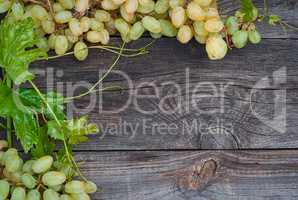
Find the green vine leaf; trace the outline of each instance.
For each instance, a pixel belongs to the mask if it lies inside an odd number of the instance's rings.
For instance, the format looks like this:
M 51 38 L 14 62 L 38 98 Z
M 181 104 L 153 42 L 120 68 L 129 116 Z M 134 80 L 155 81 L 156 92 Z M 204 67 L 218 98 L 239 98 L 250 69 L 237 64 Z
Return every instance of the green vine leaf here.
M 274 26 L 281 21 L 281 20 L 280 16 L 276 15 L 270 15 L 269 18 L 268 23 L 273 26 Z
M 258 16 L 258 10 L 254 5 L 252 1 L 253 0 L 240 0 L 241 4 L 241 11 L 244 15 L 243 18 L 245 22 L 251 22 L 256 20 Z

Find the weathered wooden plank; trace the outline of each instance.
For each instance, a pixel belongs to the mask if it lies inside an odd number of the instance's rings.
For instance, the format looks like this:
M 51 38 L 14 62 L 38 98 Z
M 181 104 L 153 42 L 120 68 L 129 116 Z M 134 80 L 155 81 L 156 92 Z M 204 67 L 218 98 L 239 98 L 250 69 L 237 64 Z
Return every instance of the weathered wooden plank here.
M 298 193 L 298 153 L 296 149 L 292 151 L 188 151 L 181 152 L 177 151 L 169 152 L 152 151 L 148 152 L 102 152 L 76 153 L 78 160 L 86 161 L 83 166 L 84 173 L 103 188 L 103 192 L 95 194 L 93 199 L 131 200 L 136 199 L 149 200 L 153 199 L 166 200 L 180 200 L 184 199 L 197 200 L 220 200 L 224 199 L 235 200 L 272 200 L 292 200 L 297 199 Z
M 151 53 L 142 57 L 127 59 L 123 58 L 117 66 L 121 73 L 125 73 L 131 80 L 132 85 L 128 84 L 123 75 L 111 74 L 105 81 L 104 86 L 118 85 L 123 87 L 123 91 L 105 92 L 100 96 L 96 96 L 90 105 L 89 97 L 78 100 L 72 105 L 82 109 L 76 110 L 69 106 L 68 111 L 75 111 L 85 114 L 84 108 L 89 105 L 91 120 L 97 123 L 101 128 L 103 138 L 96 137 L 90 142 L 77 148 L 86 150 L 125 149 L 203 149 L 218 148 L 222 149 L 249 148 L 296 148 L 298 143 L 297 126 L 298 93 L 297 88 L 298 72 L 296 67 L 297 59 L 295 50 L 298 46 L 298 41 L 278 40 L 266 40 L 261 44 L 257 46 L 252 45 L 242 50 L 234 50 L 222 61 L 210 61 L 206 56 L 202 47 L 193 42 L 188 45 L 181 45 L 172 39 L 161 39 L 152 46 Z M 65 74 L 61 77 L 56 77 L 53 82 L 48 82 L 50 89 L 54 83 L 65 90 L 67 84 L 71 86 L 76 84 L 80 81 L 95 83 L 98 79 L 100 70 L 106 69 L 105 66 L 109 64 L 115 56 L 108 53 L 102 53 L 98 55 L 98 51 L 91 51 L 88 59 L 84 62 L 75 61 L 71 56 L 55 60 L 35 63 L 32 67 L 56 71 L 61 70 Z M 129 105 L 119 113 L 109 113 L 124 106 L 130 98 Z M 277 115 L 285 118 L 286 123 L 282 124 L 282 118 L 273 121 L 274 111 Z M 157 110 L 153 115 L 140 112 L 140 108 L 147 111 Z M 286 109 L 285 115 L 279 113 L 278 106 Z M 149 39 L 142 39 L 136 46 L 149 42 Z M 166 113 L 170 108 L 175 109 L 180 106 L 174 113 Z M 44 86 L 44 78 L 39 78 L 39 85 Z M 147 96 L 154 95 L 149 98 L 140 97 L 140 93 Z M 68 88 L 68 96 L 73 91 Z M 166 99 L 169 94 L 173 96 Z

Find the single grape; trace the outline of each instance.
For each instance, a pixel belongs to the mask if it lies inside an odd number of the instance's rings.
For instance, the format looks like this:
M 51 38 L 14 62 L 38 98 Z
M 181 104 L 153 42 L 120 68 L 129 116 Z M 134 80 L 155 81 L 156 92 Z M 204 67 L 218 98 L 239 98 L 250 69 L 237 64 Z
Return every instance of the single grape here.
M 51 189 L 48 189 L 44 191 L 43 196 L 43 200 L 59 200 L 59 194 L 55 191 Z
M 228 34 L 232 35 L 239 30 L 239 24 L 237 18 L 233 16 L 229 16 L 231 17 L 228 17 L 225 23 L 225 24 L 227 28 Z
M 96 20 L 98 19 L 92 18 L 90 20 L 90 26 L 91 30 L 95 31 L 99 31 L 98 32 L 104 29 L 104 23 L 100 21 Z
M 97 185 L 94 183 L 90 181 L 86 181 L 88 182 L 84 183 L 84 191 L 89 194 L 95 193 L 97 190 Z
M 54 32 L 55 32 L 55 24 L 53 20 L 49 19 L 45 20 L 44 19 L 41 23 L 41 25 L 45 33 L 50 34 Z
M 26 200 L 41 200 L 41 195 L 39 191 L 37 190 L 31 190 L 27 193 Z
M 2 165 L 5 165 L 6 160 L 7 160 L 16 155 L 18 155 L 18 153 L 16 149 L 14 148 L 9 148 L 4 154 L 2 160 Z
M 77 42 L 74 47 L 74 56 L 80 61 L 82 61 L 86 59 L 88 55 L 88 49 L 87 45 L 83 42 L 79 41 L 81 42 Z
M 72 181 L 71 181 L 65 184 L 65 192 L 71 194 L 76 194 L 83 193 L 85 189 L 85 187 L 83 186 L 85 186 L 84 182 L 75 180 L 74 180 Z
M 167 12 L 170 7 L 169 2 L 169 0 L 157 0 L 155 4 L 154 11 L 159 14 L 162 14 Z
M 20 187 L 16 187 L 13 191 L 10 199 L 13 200 L 25 200 L 26 196 L 26 192 L 24 188 Z
M 120 14 L 123 19 L 127 22 L 130 23 L 134 23 L 135 19 L 136 21 L 136 17 L 135 13 L 128 13 L 126 10 L 124 5 L 123 4 L 120 8 Z
M 54 18 L 56 22 L 61 24 L 66 23 L 68 23 L 72 18 L 72 13 L 69 11 L 62 10 L 62 11 L 57 12 L 54 17 Z
M 185 0 L 169 0 L 169 4 L 170 8 L 174 9 L 176 7 L 183 7 L 185 3 Z
M 70 29 L 73 35 L 78 36 L 82 35 L 83 33 L 83 29 L 81 27 L 79 20 L 75 18 L 73 18 L 69 21 L 68 26 L 69 24 L 69 29 Z
M 39 37 L 37 40 L 36 45 L 37 47 L 45 51 L 45 52 L 49 51 L 50 47 L 49 49 L 48 41 L 46 37 Z
M 204 22 L 200 21 L 195 21 L 193 24 L 193 26 L 195 34 L 202 36 L 206 36 L 205 37 L 208 35 L 208 31 L 205 29 L 205 25 Z
M 115 10 L 119 8 L 119 5 L 116 5 L 115 2 L 114 4 L 112 0 L 104 0 L 102 1 L 101 2 L 101 7 L 105 10 Z
M 75 4 L 74 1 L 75 0 L 58 0 L 62 7 L 66 9 L 70 9 L 69 10 L 73 8 Z
M 7 198 L 9 194 L 10 188 L 10 187 L 9 183 L 5 180 L 0 180 L 0 199 L 4 199 L 3 200 Z
M 100 42 L 105 45 L 109 43 L 110 37 L 109 38 L 109 33 L 106 29 L 102 29 L 104 30 L 99 31 L 100 37 Z
M 148 0 L 146 4 L 139 4 L 137 10 L 138 13 L 147 14 L 153 11 L 155 7 L 155 2 L 152 0 Z
M 96 10 L 94 17 L 99 21 L 104 22 L 108 22 L 111 18 L 111 17 L 110 13 L 104 10 Z
M 75 200 L 90 200 L 89 194 L 88 196 L 86 193 L 80 193 L 78 194 L 71 194 L 72 199 Z
M 56 13 L 60 11 L 64 10 L 64 9 L 60 3 L 56 2 L 53 4 L 53 11 Z
M 90 4 L 89 0 L 76 0 L 75 3 L 75 10 L 78 12 L 83 13 L 89 9 L 90 5 Z
M 97 31 L 88 31 L 86 37 L 87 41 L 91 42 L 92 43 L 97 43 L 101 41 L 101 34 Z
M 206 13 L 206 20 L 213 19 L 220 19 L 220 16 L 217 8 L 213 8 L 211 7 L 207 9 L 205 13 Z
M 126 0 L 124 4 L 125 8 L 128 14 L 129 13 L 135 13 L 137 11 L 138 5 L 138 0 Z
M 124 20 L 121 18 L 119 18 L 115 20 L 115 27 L 121 34 L 125 36 L 128 35 L 129 31 L 130 31 L 130 27 L 128 23 Z
M 201 35 L 199 35 L 195 34 L 194 36 L 196 41 L 201 44 L 206 44 L 207 38 L 207 36 Z
M 187 15 L 191 20 L 198 21 L 203 21 L 205 19 L 206 15 L 205 11 L 196 3 L 194 2 L 190 2 L 187 7 Z
M 227 53 L 228 49 L 226 42 L 223 39 L 220 35 L 215 35 L 209 36 L 206 42 L 206 49 L 209 59 L 214 60 L 218 60 L 224 58 Z
M 28 173 L 32 174 L 33 173 L 32 166 L 35 161 L 33 160 L 29 160 L 25 162 L 23 166 L 22 170 L 24 173 Z
M 32 167 L 34 172 L 37 173 L 43 173 L 49 170 L 53 162 L 53 161 L 52 157 L 47 157 L 42 160 L 40 160 L 40 159 L 35 162 Z M 63 55 L 67 52 L 68 48 L 68 40 L 66 36 L 62 35 L 58 35 L 56 38 L 55 43 L 55 53 L 58 55 Z
M 142 20 L 142 25 L 143 23 L 144 28 L 150 32 L 155 33 L 161 33 L 161 25 L 159 21 L 153 17 L 149 16 L 145 16 Z
M 11 7 L 12 3 L 10 0 L 4 0 L 0 1 L 0 13 L 4 13 L 8 11 Z
M 34 5 L 30 10 L 32 17 L 41 21 L 44 20 L 46 20 L 49 16 L 47 10 L 43 7 L 39 5 L 35 4 Z
M 61 172 L 55 171 L 50 171 L 46 173 L 42 176 L 42 181 L 44 185 L 52 187 L 52 186 L 56 186 L 61 184 L 65 182 L 66 178 L 65 174 Z
M 89 18 L 85 16 L 81 18 L 80 21 L 80 27 L 81 27 L 83 32 L 87 32 L 90 28 L 91 24 L 91 22 L 90 18 Z
M 221 31 L 224 27 L 224 25 L 222 21 L 217 19 L 209 19 L 211 20 L 207 20 L 205 23 L 205 29 L 209 32 L 213 33 L 217 33 Z
M 248 34 L 249 41 L 253 44 L 257 44 L 260 43 L 261 39 L 261 37 L 260 33 L 256 30 L 251 30 L 253 31 L 249 31 Z
M 173 25 L 177 28 L 178 28 L 184 24 L 187 18 L 186 19 L 186 14 L 184 8 L 179 6 L 178 6 L 174 8 L 173 9 L 171 13 L 171 20 Z
M 135 23 L 134 23 L 130 30 L 129 34 L 129 38 L 132 40 L 136 40 L 140 38 L 143 34 L 145 30 L 145 29 L 140 21 L 139 21 Z
M 48 39 L 48 44 L 50 49 L 55 49 L 55 43 L 57 36 L 55 34 L 51 34 Z M 32 167 L 31 165 L 31 169 L 32 171 Z
M 186 44 L 187 43 L 192 39 L 193 35 L 191 28 L 187 25 L 184 25 L 180 27 L 177 34 L 177 40 L 183 44 Z
M 232 41 L 235 47 L 238 48 L 244 48 L 242 47 L 246 46 L 248 39 L 248 33 L 249 32 L 240 30 L 236 32 L 235 32 L 232 37 Z
M 35 178 L 30 174 L 28 173 L 26 173 L 22 175 L 21 178 L 22 182 L 25 186 L 26 188 L 31 189 L 32 189 L 36 186 L 37 182 Z
M 52 156 L 44 156 L 40 158 L 33 163 L 32 168 L 33 172 L 38 174 L 43 173 L 49 170 L 51 167 L 53 163 L 53 159 Z M 55 40 L 55 48 L 56 50 L 56 46 L 61 45 L 62 47 L 58 46 L 63 50 L 66 48 L 64 47 L 67 43 L 67 40 L 65 36 L 57 36 L 57 38 Z
M 12 14 L 16 20 L 21 20 L 23 18 L 24 12 L 25 12 L 23 7 L 20 3 L 16 2 L 12 5 L 11 10 Z
M 6 159 L 5 164 L 5 168 L 6 168 L 8 172 L 16 172 L 22 168 L 23 164 L 23 160 L 17 155 L 13 155 L 8 158 L 10 159 Z

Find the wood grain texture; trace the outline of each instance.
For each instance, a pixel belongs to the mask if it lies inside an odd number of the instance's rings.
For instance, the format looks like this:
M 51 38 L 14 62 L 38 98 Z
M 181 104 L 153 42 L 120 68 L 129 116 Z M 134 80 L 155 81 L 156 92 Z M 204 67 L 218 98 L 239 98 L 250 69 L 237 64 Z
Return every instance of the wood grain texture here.
M 104 80 L 104 86 L 122 86 L 122 91 L 103 92 L 100 96 L 91 97 L 95 99 L 94 106 L 88 97 L 78 100 L 67 109 L 74 112 L 74 107 L 81 109 L 78 113 L 85 114 L 84 109 L 91 105 L 90 119 L 97 123 L 102 131 L 102 136 L 95 136 L 91 142 L 79 146 L 78 148 L 87 150 L 124 149 L 130 150 L 145 149 L 218 149 L 261 148 L 296 148 L 298 143 L 297 126 L 298 117 L 297 112 L 298 95 L 297 87 L 298 73 L 296 65 L 298 59 L 294 50 L 298 48 L 298 40 L 265 40 L 259 45 L 250 45 L 244 49 L 231 51 L 225 59 L 220 61 L 209 61 L 205 53 L 203 47 L 194 42 L 187 45 L 182 45 L 172 39 L 163 38 L 153 44 L 150 54 L 135 58 L 122 58 L 116 69 L 130 78 L 132 85 L 129 85 L 123 75 L 111 74 Z M 56 72 L 61 71 L 64 75 L 48 82 L 49 87 L 56 86 L 65 90 L 66 85 L 75 85 L 81 81 L 90 83 L 89 87 L 98 80 L 100 70 L 107 69 L 107 65 L 111 63 L 116 56 L 108 53 L 92 50 L 88 59 L 84 62 L 78 62 L 70 56 L 59 59 L 35 63 L 32 67 Z M 286 104 L 286 124 L 284 132 L 279 130 L 279 120 L 274 126 L 264 123 L 263 118 L 270 120 L 274 117 L 276 106 L 282 105 L 282 98 L 278 99 L 280 92 L 285 92 Z M 131 45 L 133 47 L 141 46 L 150 41 L 149 39 L 143 39 Z M 128 102 L 130 103 L 123 111 L 116 113 L 111 113 L 106 111 L 114 111 Z M 137 108 L 148 111 L 157 111 L 153 114 L 145 114 Z M 44 88 L 44 78 L 40 77 L 38 84 Z M 140 94 L 147 95 L 153 95 L 149 98 L 140 97 Z M 170 128 L 166 130 L 155 125 L 161 126 L 165 125 Z M 75 93 L 83 92 L 84 88 L 78 88 Z M 190 129 L 193 124 L 197 125 L 197 129 Z M 174 113 L 167 113 L 167 111 L 176 109 Z M 279 70 L 284 70 L 286 74 L 282 74 Z M 68 90 L 68 97 L 72 90 Z M 115 44 L 120 42 L 114 39 Z
M 218 200 L 226 199 L 233 200 L 292 200 L 297 199 L 298 181 L 298 151 L 293 151 L 201 151 L 167 152 L 154 151 L 146 152 L 103 152 L 77 153 L 77 159 L 86 161 L 83 167 L 84 173 L 103 188 L 103 192 L 95 194 L 93 200 L 133 200 L 137 199 L 148 200 Z

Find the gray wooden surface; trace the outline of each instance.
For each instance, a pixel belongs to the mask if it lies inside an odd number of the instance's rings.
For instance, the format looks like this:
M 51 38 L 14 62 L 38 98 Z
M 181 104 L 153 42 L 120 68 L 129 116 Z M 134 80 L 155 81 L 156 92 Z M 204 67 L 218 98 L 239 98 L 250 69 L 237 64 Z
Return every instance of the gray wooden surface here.
M 298 193 L 298 135 L 297 131 L 298 119 L 298 74 L 297 67 L 298 31 L 289 30 L 285 32 L 280 26 L 272 27 L 260 23 L 259 28 L 263 34 L 264 39 L 260 45 L 251 45 L 241 50 L 232 50 L 223 61 L 208 61 L 204 48 L 194 41 L 186 45 L 181 45 L 174 39 L 165 38 L 157 40 L 150 48 L 150 54 L 135 58 L 121 58 L 116 68 L 127 75 L 133 81 L 130 86 L 123 76 L 114 73 L 105 79 L 104 86 L 122 86 L 121 90 L 107 91 L 102 94 L 102 107 L 106 110 L 114 110 L 123 106 L 129 97 L 136 100 L 137 94 L 156 95 L 151 98 L 138 98 L 138 105 L 147 110 L 157 109 L 157 114 L 140 114 L 133 103 L 121 112 L 111 114 L 100 111 L 98 102 L 89 114 L 92 121 L 102 127 L 102 135 L 92 137 L 91 141 L 76 147 L 77 159 L 86 161 L 82 166 L 86 175 L 102 186 L 103 191 L 94 195 L 94 199 L 135 200 L 195 199 L 200 200 L 235 199 L 244 200 L 257 199 L 280 200 L 297 199 Z M 84 80 L 92 84 L 98 80 L 100 71 L 105 70 L 116 56 L 102 51 L 92 50 L 88 59 L 84 62 L 78 62 L 71 56 L 53 60 L 34 63 L 33 68 L 52 70 L 56 72 L 63 70 L 63 76 L 54 79 L 54 83 L 47 83 L 51 87 L 61 86 L 65 91 L 66 83 L 72 85 Z M 269 0 L 270 11 L 281 16 L 289 24 L 298 26 L 298 0 Z M 263 119 L 272 119 L 277 105 L 282 105 L 282 99 L 275 98 L 276 92 L 281 92 L 286 98 L 285 128 L 278 119 L 272 126 L 265 123 Z M 173 95 L 164 102 L 164 109 L 175 108 L 181 100 L 183 109 L 187 107 L 186 101 L 197 105 L 202 112 L 194 109 L 168 114 L 162 111 L 159 105 L 165 95 Z M 238 1 L 230 0 L 220 0 L 222 13 L 232 13 L 237 9 Z M 218 90 L 224 86 L 223 96 L 213 97 L 209 86 L 201 87 L 195 93 L 191 93 L 198 84 L 209 82 Z M 191 130 L 185 134 L 184 123 L 191 123 L 194 119 L 207 126 L 208 130 Z M 175 124 L 178 128 L 174 130 L 153 130 L 153 124 Z M 75 101 L 76 107 L 83 108 L 90 104 L 88 97 Z M 152 41 L 145 37 L 139 41 L 128 45 L 130 47 L 140 47 Z M 173 85 L 163 86 L 167 81 L 172 81 L 183 89 L 178 95 Z M 45 88 L 45 79 L 39 78 L 39 85 Z M 149 85 L 144 85 L 145 82 L 156 85 L 157 92 Z M 262 7 L 263 0 L 255 0 L 257 6 Z M 113 38 L 113 44 L 120 44 L 119 38 Z M 268 80 L 268 86 L 260 80 Z M 148 126 L 144 132 L 144 120 Z M 85 90 L 81 88 L 75 91 L 78 93 Z M 131 127 L 122 128 L 125 123 Z M 189 72 L 189 81 L 185 78 Z

